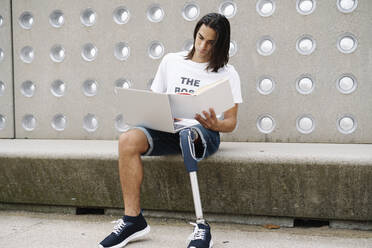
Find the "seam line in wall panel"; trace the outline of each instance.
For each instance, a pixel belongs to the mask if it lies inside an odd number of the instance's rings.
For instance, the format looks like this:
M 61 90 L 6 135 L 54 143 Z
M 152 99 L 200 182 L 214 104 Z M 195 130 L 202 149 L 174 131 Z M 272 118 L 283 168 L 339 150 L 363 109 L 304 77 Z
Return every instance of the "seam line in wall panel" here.
M 12 84 L 13 92 L 12 90 L 13 96 L 13 139 L 17 138 L 16 137 L 16 114 L 15 107 L 16 109 L 15 98 L 15 80 L 14 73 L 15 75 L 14 64 L 14 52 L 13 47 L 14 43 L 13 26 L 13 5 L 12 7 L 13 0 L 9 0 L 10 4 L 10 29 L 11 47 L 11 61 L 12 67 L 11 65 L 12 75 Z

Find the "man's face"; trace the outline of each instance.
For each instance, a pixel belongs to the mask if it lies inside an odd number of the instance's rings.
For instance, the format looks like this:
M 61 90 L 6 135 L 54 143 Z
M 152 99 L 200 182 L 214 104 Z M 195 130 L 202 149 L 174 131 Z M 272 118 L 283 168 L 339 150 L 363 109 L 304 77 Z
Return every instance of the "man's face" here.
M 195 40 L 195 51 L 194 55 L 192 59 L 193 61 L 202 63 L 204 62 L 208 62 L 211 56 L 211 52 L 216 38 L 216 32 L 211 28 L 203 24 L 202 24 L 197 33 Z

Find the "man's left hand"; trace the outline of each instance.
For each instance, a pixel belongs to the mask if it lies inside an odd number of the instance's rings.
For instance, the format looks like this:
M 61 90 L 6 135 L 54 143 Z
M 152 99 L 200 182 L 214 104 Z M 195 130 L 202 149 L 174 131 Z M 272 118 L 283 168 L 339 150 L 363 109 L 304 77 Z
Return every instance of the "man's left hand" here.
M 215 112 L 213 108 L 210 108 L 209 110 L 209 114 L 207 111 L 202 111 L 202 112 L 204 116 L 203 118 L 200 114 L 196 114 L 195 117 L 195 119 L 203 126 L 206 128 L 216 131 L 218 130 L 218 123 L 219 121 L 216 116 Z

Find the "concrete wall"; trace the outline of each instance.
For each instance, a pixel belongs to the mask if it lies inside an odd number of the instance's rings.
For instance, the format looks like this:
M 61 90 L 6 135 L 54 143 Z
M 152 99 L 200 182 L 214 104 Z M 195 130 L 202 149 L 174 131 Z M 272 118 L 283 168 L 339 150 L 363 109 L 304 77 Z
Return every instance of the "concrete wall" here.
M 11 17 L 10 0 L 0 0 L 0 68 L 0 138 L 14 138 L 14 121 L 13 98 L 13 69 L 11 30 Z
M 209 12 L 219 12 L 221 6 L 225 6 L 232 26 L 232 40 L 237 52 L 231 51 L 231 62 L 240 73 L 244 102 L 239 109 L 239 128 L 232 134 L 222 136 L 225 141 L 318 142 L 347 143 L 370 143 L 372 139 L 372 99 L 369 95 L 372 90 L 371 78 L 372 58 L 372 17 L 372 1 L 307 1 L 241 0 L 225 1 L 219 0 L 191 1 L 200 8 L 196 20 L 187 21 L 182 17 L 182 10 L 189 1 L 149 0 L 138 1 L 100 0 L 87 1 L 59 0 L 48 1 L 36 0 L 12 0 L 15 104 L 15 129 L 17 138 L 98 139 L 116 139 L 125 128 L 120 115 L 120 108 L 115 97 L 116 79 L 128 79 L 132 88 L 147 89 L 161 59 L 152 59 L 148 54 L 148 49 L 153 40 L 163 43 L 165 53 L 182 50 L 186 41 L 191 39 L 197 19 Z M 151 22 L 146 15 L 147 10 L 154 4 L 163 9 L 164 17 L 158 22 Z M 82 47 L 90 42 L 97 48 L 97 57 L 90 62 L 81 57 Z M 126 43 L 130 50 L 129 57 L 123 61 L 114 56 L 115 45 L 120 42 Z M 117 24 L 112 15 L 119 6 L 129 10 L 129 18 L 125 24 Z M 90 26 L 85 26 L 81 20 L 81 15 L 86 8 L 95 11 L 95 22 Z M 63 13 L 63 25 L 54 28 L 48 19 L 55 9 Z M 64 48 L 64 58 L 59 62 L 53 61 L 50 56 L 51 50 L 56 44 Z M 33 15 L 33 24 L 26 29 L 21 26 L 19 19 L 25 11 Z M 24 47 L 33 48 L 34 58 L 30 63 L 26 63 L 19 57 Z M 50 89 L 56 80 L 64 82 L 64 96 L 55 96 Z M 95 80 L 98 85 L 88 88 L 94 92 L 83 93 L 85 80 Z M 339 45 L 354 47 L 350 38 L 354 39 L 355 48 L 341 53 Z M 259 52 L 259 47 L 267 49 L 272 41 L 273 52 Z M 11 111 L 11 98 L 0 101 L 8 103 L 7 111 Z M 341 8 L 347 8 L 348 2 L 354 2 L 355 6 L 348 11 Z M 309 13 L 301 14 L 300 8 L 310 9 Z M 296 47 L 297 43 L 306 50 L 301 53 Z M 0 130 L 2 137 L 10 131 Z M 6 7 L 9 1 L 1 1 Z M 297 84 L 305 90 L 301 93 Z M 10 16 L 7 10 L 3 16 Z M 22 93 L 23 86 L 27 94 Z M 305 37 L 304 43 L 299 42 Z

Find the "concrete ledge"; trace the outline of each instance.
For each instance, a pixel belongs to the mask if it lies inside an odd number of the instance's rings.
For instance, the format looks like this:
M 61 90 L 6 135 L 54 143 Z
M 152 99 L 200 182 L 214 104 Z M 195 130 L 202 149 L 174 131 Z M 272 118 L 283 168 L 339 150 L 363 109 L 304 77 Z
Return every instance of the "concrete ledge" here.
M 368 221 L 359 222 L 357 221 L 346 221 L 332 220 L 334 221 L 330 221 L 330 225 L 328 225 L 332 228 L 343 229 L 351 229 L 368 231 L 372 231 L 372 222 Z
M 295 218 L 368 221 L 372 219 L 372 145 L 257 143 L 240 143 L 226 142 L 221 144 L 220 152 L 201 163 L 198 175 L 204 212 L 211 214 L 273 216 Z M 117 167 L 117 141 L 39 140 L 0 140 L 0 202 L 5 203 L 31 204 L 80 207 L 122 208 L 122 200 Z M 193 212 L 193 205 L 189 180 L 180 155 L 169 157 L 144 157 L 145 178 L 142 189 L 142 207 L 148 210 Z

